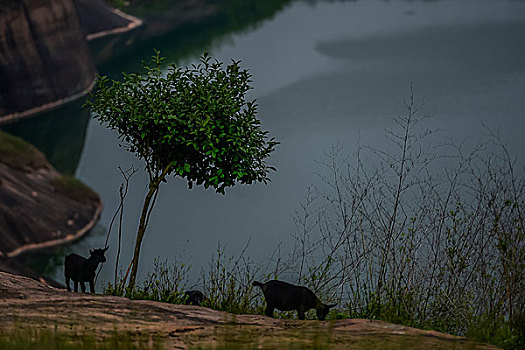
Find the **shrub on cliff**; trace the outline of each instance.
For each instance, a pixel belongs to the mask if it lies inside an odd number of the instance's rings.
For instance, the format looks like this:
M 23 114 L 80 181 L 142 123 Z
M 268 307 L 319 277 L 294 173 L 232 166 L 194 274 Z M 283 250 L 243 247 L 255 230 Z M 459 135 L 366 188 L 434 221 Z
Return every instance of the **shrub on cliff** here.
M 97 88 L 89 97 L 86 104 L 100 122 L 110 128 L 118 131 L 122 146 L 144 161 L 149 180 L 149 189 L 145 199 L 139 225 L 131 268 L 129 287 L 134 287 L 137 270 L 140 248 L 158 192 L 160 184 L 170 175 L 187 179 L 189 188 L 195 184 L 213 188 L 219 193 L 225 194 L 225 189 L 238 183 L 245 184 L 269 181 L 268 174 L 274 168 L 266 164 L 266 160 L 278 142 L 267 138 L 267 131 L 263 131 L 256 116 L 257 106 L 254 101 L 246 101 L 246 93 L 250 89 L 251 75 L 248 71 L 241 69 L 238 62 L 234 61 L 225 68 L 220 61 L 212 61 L 206 53 L 202 56 L 200 64 L 187 68 L 180 68 L 170 64 L 165 75 L 161 68 L 162 58 L 157 50 L 150 65 L 144 64 L 145 74 L 124 74 L 123 81 L 111 81 L 106 77 L 99 77 Z

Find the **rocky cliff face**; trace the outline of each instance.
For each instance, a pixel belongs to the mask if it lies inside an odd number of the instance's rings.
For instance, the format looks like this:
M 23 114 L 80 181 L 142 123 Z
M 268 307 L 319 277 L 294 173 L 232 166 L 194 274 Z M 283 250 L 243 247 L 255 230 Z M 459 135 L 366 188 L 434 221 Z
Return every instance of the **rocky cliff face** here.
M 79 96 L 92 85 L 95 77 L 95 68 L 90 58 L 84 32 L 80 25 L 75 6 L 72 0 L 0 0 L 0 123 L 35 113 Z
M 0 260 L 13 257 L 27 251 L 48 247 L 69 242 L 80 237 L 95 225 L 102 208 L 101 200 L 97 194 L 74 178 L 67 176 L 63 176 L 54 169 L 40 152 L 30 145 L 20 139 L 0 131 Z

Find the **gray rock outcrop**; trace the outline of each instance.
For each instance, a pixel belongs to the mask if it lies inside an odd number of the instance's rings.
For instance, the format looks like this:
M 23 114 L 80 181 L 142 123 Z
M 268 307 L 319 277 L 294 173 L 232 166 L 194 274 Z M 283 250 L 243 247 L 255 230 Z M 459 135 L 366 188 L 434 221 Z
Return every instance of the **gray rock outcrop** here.
M 10 258 L 25 252 L 70 242 L 80 237 L 95 225 L 97 221 L 103 205 L 98 195 L 88 187 L 72 177 L 62 175 L 52 167 L 41 153 L 32 146 L 17 138 L 0 131 L 0 258 Z
M 83 95 L 85 91 L 90 89 L 94 82 L 96 72 L 90 56 L 85 38 L 85 32 L 81 26 L 73 0 L 20 0 L 16 1 L 0 0 L 0 123 L 27 116 L 63 103 Z

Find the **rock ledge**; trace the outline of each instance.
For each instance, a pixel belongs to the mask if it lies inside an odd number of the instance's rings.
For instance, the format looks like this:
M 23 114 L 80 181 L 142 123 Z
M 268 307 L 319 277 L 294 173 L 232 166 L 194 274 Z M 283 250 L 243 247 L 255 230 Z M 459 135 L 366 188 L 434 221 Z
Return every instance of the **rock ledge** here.
M 16 326 L 32 327 L 39 329 L 52 329 L 73 334 L 91 334 L 100 339 L 122 332 L 140 333 L 162 342 L 166 349 L 194 347 L 212 348 L 218 345 L 241 346 L 245 348 L 277 348 L 293 344 L 293 348 L 307 348 L 320 343 L 334 349 L 358 349 L 365 348 L 380 349 L 384 347 L 391 349 L 415 348 L 498 349 L 495 347 L 432 331 L 425 331 L 379 321 L 352 319 L 322 322 L 310 320 L 304 321 L 277 319 L 256 315 L 235 315 L 196 306 L 170 304 L 148 301 L 130 300 L 126 298 L 69 292 L 53 288 L 32 279 L 0 272 L 0 329 L 8 330 Z

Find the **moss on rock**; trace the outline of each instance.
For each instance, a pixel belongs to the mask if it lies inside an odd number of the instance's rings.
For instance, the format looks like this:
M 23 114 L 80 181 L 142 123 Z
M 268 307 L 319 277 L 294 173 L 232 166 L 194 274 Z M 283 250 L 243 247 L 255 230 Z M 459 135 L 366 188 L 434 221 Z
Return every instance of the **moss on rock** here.
M 68 197 L 73 200 L 84 203 L 94 201 L 98 201 L 99 197 L 97 193 L 77 179 L 70 175 L 62 175 L 62 176 L 52 179 L 51 182 L 56 192 L 60 193 Z
M 31 169 L 48 168 L 51 166 L 43 154 L 33 146 L 22 139 L 4 132 L 0 131 L 0 162 L 10 166 L 10 167 L 24 170 Z

